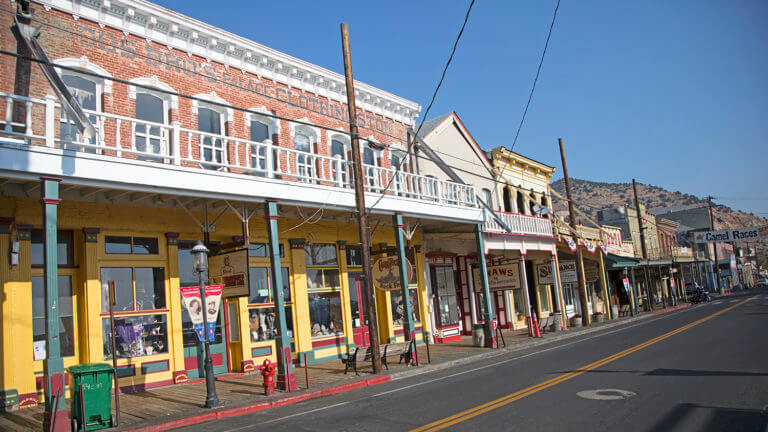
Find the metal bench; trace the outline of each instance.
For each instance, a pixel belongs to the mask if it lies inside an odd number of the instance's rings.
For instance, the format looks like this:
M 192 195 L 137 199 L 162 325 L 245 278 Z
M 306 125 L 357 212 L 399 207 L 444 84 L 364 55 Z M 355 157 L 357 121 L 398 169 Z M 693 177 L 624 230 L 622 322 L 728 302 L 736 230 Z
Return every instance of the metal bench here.
M 412 363 L 412 357 L 413 342 L 402 342 L 400 343 L 395 343 L 380 345 L 380 350 L 382 363 L 388 371 L 388 357 L 399 356 L 399 363 L 405 360 L 407 365 Z M 347 374 L 350 368 L 359 376 L 358 365 L 371 360 L 372 356 L 371 347 L 356 347 L 355 350 L 341 361 L 345 364 L 345 374 Z

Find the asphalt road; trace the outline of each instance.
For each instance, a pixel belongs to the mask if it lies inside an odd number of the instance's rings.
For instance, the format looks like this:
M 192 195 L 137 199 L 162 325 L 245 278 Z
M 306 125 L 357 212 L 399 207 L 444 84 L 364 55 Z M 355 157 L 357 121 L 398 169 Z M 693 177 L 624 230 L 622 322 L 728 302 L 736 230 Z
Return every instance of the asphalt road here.
M 209 432 L 355 430 L 455 430 L 612 431 L 768 431 L 768 345 L 765 334 L 768 323 L 768 291 L 752 290 L 701 305 L 638 321 L 608 330 L 498 356 L 460 369 L 425 374 L 388 383 L 247 415 L 188 427 L 183 430 Z

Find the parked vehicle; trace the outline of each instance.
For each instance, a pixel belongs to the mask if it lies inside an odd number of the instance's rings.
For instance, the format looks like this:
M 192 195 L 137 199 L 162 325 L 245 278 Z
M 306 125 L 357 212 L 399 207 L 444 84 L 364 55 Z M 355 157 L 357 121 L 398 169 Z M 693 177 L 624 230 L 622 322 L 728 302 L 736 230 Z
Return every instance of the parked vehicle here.
M 768 288 L 768 279 L 764 278 L 762 279 L 760 279 L 757 283 L 757 287 L 760 288 Z
M 711 298 L 710 294 L 699 287 L 697 287 L 689 298 L 689 300 L 692 304 L 710 302 Z

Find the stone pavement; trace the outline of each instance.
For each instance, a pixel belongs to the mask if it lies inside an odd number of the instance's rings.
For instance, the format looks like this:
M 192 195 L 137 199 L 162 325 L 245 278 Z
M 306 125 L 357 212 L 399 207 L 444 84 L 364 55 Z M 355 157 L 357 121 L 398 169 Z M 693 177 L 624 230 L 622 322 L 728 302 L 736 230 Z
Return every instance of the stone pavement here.
M 359 368 L 360 376 L 351 371 L 344 375 L 344 365 L 338 360 L 309 366 L 309 389 L 306 380 L 306 368 L 299 366 L 294 367 L 299 390 L 291 393 L 277 392 L 274 396 L 263 396 L 262 379 L 259 373 L 221 375 L 217 377 L 216 390 L 223 407 L 213 410 L 204 409 L 205 389 L 204 381 L 175 385 L 135 393 L 121 394 L 120 430 L 166 430 L 186 424 L 191 420 L 201 422 L 299 401 L 412 375 L 466 364 L 505 351 L 512 351 L 596 331 L 653 315 L 644 313 L 633 318 L 624 317 L 583 328 L 573 328 L 563 332 L 545 333 L 541 339 L 528 338 L 526 330 L 520 331 L 506 330 L 502 332 L 507 347 L 497 350 L 475 347 L 469 335 L 456 342 L 441 344 L 419 345 L 418 350 L 421 366 L 416 367 L 399 364 L 391 358 L 390 370 L 379 376 L 373 375 L 369 364 Z M 0 414 L 0 431 L 38 431 L 42 429 L 43 407 L 38 407 Z

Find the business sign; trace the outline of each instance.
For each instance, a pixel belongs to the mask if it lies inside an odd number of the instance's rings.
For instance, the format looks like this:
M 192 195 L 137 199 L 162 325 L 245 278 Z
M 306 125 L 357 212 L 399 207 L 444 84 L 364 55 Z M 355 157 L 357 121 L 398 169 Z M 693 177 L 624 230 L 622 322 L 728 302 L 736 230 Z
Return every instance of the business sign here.
M 487 277 L 490 291 L 507 290 L 517 289 L 521 287 L 520 280 L 519 263 L 514 262 L 504 264 L 487 266 Z M 479 267 L 475 267 L 473 273 L 475 284 L 475 288 L 478 292 L 482 290 L 482 286 Z
M 577 282 L 576 261 L 559 261 L 559 271 L 561 283 L 573 283 Z M 552 271 L 552 267 L 551 264 L 541 264 L 537 266 L 537 276 L 539 284 L 553 284 L 555 283 Z
M 712 231 L 694 232 L 694 240 L 696 243 L 719 242 L 751 241 L 755 241 L 763 238 L 768 238 L 768 226 L 761 227 L 755 227 L 747 228 Z
M 399 258 L 396 256 L 387 256 L 378 259 L 373 265 L 372 270 L 372 277 L 376 288 L 383 291 L 402 290 L 400 275 Z M 413 268 L 409 260 L 406 257 L 406 265 L 408 272 L 408 280 L 412 280 Z
M 622 278 L 622 282 L 625 290 L 628 296 L 630 293 L 630 283 L 629 278 Z
M 182 305 L 187 311 L 198 339 L 202 342 L 206 332 L 208 334 L 209 342 L 214 342 L 214 331 L 218 316 L 221 301 L 222 285 L 205 285 L 206 305 L 204 306 L 201 298 L 199 286 L 180 287 L 182 298 Z M 206 307 L 207 326 L 203 322 L 203 307 Z
M 223 297 L 237 297 L 249 295 L 248 272 L 248 249 L 241 249 L 241 250 L 214 255 L 209 258 L 209 278 L 212 284 L 223 285 Z

